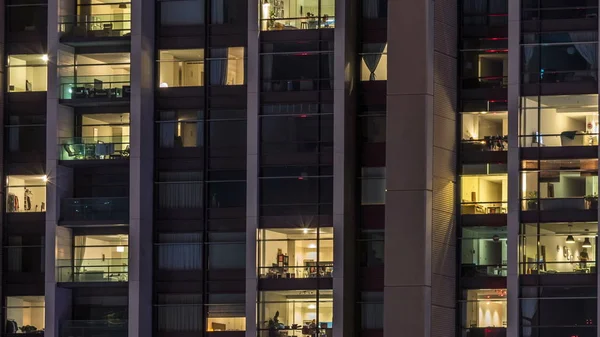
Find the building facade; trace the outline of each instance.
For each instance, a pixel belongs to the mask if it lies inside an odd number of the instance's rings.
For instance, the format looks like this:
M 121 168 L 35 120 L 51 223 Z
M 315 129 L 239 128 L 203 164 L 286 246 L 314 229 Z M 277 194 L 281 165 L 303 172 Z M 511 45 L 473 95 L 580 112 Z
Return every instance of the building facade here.
M 467 190 L 469 178 L 479 183 L 481 167 L 489 168 L 491 183 L 518 183 L 520 165 L 519 148 L 504 152 L 457 146 L 461 129 L 471 117 L 470 103 L 491 115 L 507 116 L 507 82 L 486 79 L 506 64 L 506 52 L 467 51 L 468 37 L 482 42 L 497 26 L 487 24 L 496 13 L 491 10 L 493 1 L 305 0 L 0 0 L 0 111 L 3 135 L 0 139 L 2 195 L 1 239 L 0 336 L 29 335 L 51 337 L 123 336 L 138 337 L 261 336 L 394 337 L 399 335 L 449 337 L 459 333 L 478 334 L 485 321 L 472 323 L 466 305 L 480 305 L 481 292 L 507 288 L 506 278 L 463 274 L 468 230 L 477 244 L 493 231 L 504 240 L 514 233 L 507 229 L 506 201 L 520 205 L 517 184 L 503 196 L 499 206 L 483 205 L 483 192 Z M 564 55 L 578 56 L 581 67 L 597 58 L 595 51 L 579 43 Z M 462 65 L 472 55 L 479 69 L 472 86 Z M 598 176 L 587 172 L 577 186 L 588 188 Z M 595 255 L 589 249 L 589 260 L 577 270 L 591 270 Z M 476 12 L 472 37 L 465 20 Z M 507 30 L 506 13 L 502 12 L 499 31 Z M 580 225 L 574 223 L 571 234 L 582 238 Z M 577 152 L 596 157 L 588 145 Z M 575 38 L 587 40 L 594 35 L 587 31 Z M 586 77 L 588 88 L 598 87 Z M 466 192 L 473 198 L 459 202 Z M 520 211 L 511 215 L 519 222 Z

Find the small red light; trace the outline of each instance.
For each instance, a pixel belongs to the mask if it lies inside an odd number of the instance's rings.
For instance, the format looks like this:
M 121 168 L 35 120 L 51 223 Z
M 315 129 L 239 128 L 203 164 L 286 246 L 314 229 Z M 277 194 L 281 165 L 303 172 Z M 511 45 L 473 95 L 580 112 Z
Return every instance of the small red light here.
M 305 118 L 308 116 L 306 114 L 302 114 L 301 113 L 300 118 Z
M 302 177 L 298 177 L 298 180 L 304 180 L 304 178 Z

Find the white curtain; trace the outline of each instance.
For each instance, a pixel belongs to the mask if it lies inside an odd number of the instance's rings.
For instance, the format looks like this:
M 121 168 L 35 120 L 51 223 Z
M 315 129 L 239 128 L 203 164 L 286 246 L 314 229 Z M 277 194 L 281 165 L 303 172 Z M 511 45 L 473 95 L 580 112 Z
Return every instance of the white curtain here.
M 227 74 L 228 52 L 228 48 L 212 48 L 210 54 L 211 52 L 210 69 L 210 85 L 227 85 Z
M 160 119 L 167 121 L 174 121 L 172 122 L 163 122 L 159 123 L 159 142 L 160 148 L 171 148 L 175 147 L 175 139 L 177 130 L 176 113 L 175 111 L 161 111 L 160 114 Z
M 380 17 L 379 16 L 379 0 L 363 0 L 362 3 L 363 18 L 367 18 L 371 19 Z
M 159 208 L 173 209 L 182 208 L 202 208 L 202 180 L 201 173 L 195 172 L 163 172 L 164 179 L 158 185 Z
M 569 36 L 574 44 L 574 46 L 579 53 L 586 61 L 589 65 L 590 69 L 594 70 L 594 78 L 597 78 L 598 54 L 598 44 L 589 41 L 597 41 L 597 32 L 593 31 L 576 31 L 574 32 L 569 32 Z M 584 42 L 591 42 L 589 43 L 582 43 Z
M 223 24 L 225 20 L 224 21 L 225 16 L 224 9 L 225 11 L 224 0 L 212 0 L 211 5 L 211 23 L 216 24 Z
M 201 234 L 197 233 L 165 233 L 159 235 L 159 241 L 161 242 L 158 247 L 158 267 L 162 270 L 202 270 L 202 253 Z
M 262 59 L 261 65 L 263 85 L 263 91 L 272 91 L 273 84 L 272 80 L 273 56 L 272 51 L 273 53 L 273 44 L 265 43 L 263 46 L 263 53 L 261 56 L 261 61 Z
M 203 330 L 202 307 L 202 295 L 198 294 L 158 294 L 157 317 L 157 325 L 158 331 L 165 332 L 172 332 L 191 331 L 200 332 Z

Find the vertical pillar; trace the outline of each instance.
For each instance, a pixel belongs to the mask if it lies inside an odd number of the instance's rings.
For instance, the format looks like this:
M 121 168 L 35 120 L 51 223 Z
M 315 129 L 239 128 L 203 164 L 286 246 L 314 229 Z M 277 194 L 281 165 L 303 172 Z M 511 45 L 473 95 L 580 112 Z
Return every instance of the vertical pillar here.
M 259 219 L 258 182 L 259 152 L 259 117 L 260 95 L 260 50 L 259 7 L 262 1 L 257 0 L 248 2 L 247 72 L 247 147 L 246 204 L 246 301 L 246 337 L 257 337 L 257 281 L 257 231 Z
M 600 296 L 597 295 L 596 301 L 597 303 L 596 326 L 600 321 Z M 600 289 L 600 272 L 597 271 L 597 288 Z M 600 85 L 598 88 L 598 102 L 599 114 L 600 112 Z M 596 248 L 596 257 L 591 257 L 597 261 L 600 254 Z M 600 220 L 597 224 L 597 234 L 600 233 Z M 600 337 L 600 329 L 596 327 L 596 333 L 598 337 Z M 598 219 L 600 219 L 600 207 L 598 207 Z M 598 158 L 600 158 L 600 146 L 598 149 Z M 600 43 L 598 43 L 597 47 L 600 52 Z M 600 72 L 596 70 L 597 74 L 596 73 L 597 79 Z M 598 234 L 596 236 L 596 242 L 598 242 Z M 600 26 L 600 16 L 599 19 L 599 28 Z M 600 164 L 598 173 L 600 173 Z M 599 1 L 600 6 L 600 0 Z
M 152 336 L 153 326 L 152 321 L 152 304 L 153 232 L 152 227 L 153 211 L 153 172 L 154 162 L 153 157 L 154 143 L 153 139 L 154 127 L 154 96 L 155 84 L 154 79 L 155 59 L 154 54 L 155 8 L 155 1 L 139 0 L 133 0 L 131 15 L 132 20 L 131 49 L 131 90 L 130 113 L 130 196 L 129 243 L 129 313 L 128 336 L 133 337 L 143 337 Z
M 417 1 L 388 0 L 388 64 L 387 99 L 386 178 L 385 252 L 384 291 L 384 337 L 396 337 L 401 330 L 403 335 L 429 337 L 431 333 L 432 237 L 433 143 L 433 0 Z M 410 53 L 405 47 L 410 45 Z
M 520 67 L 520 0 L 508 0 L 508 24 L 509 28 L 508 35 L 508 128 L 509 132 L 508 145 L 508 204 L 507 227 L 507 243 L 508 247 L 507 258 L 507 336 L 519 336 L 520 329 L 519 306 L 519 243 L 520 211 L 520 179 L 519 134 L 520 78 L 521 80 Z
M 356 260 L 355 256 L 356 246 L 355 208 L 356 162 L 355 154 L 356 150 L 355 140 L 356 126 L 356 84 L 357 78 L 352 70 L 357 69 L 356 60 L 358 53 L 356 31 L 357 23 L 356 12 L 357 4 L 352 0 L 336 1 L 335 15 L 336 21 L 334 42 L 333 61 L 334 114 L 333 119 L 333 217 L 334 251 L 333 294 L 333 336 L 351 337 L 356 335 L 356 318 L 354 317 L 356 304 Z
M 59 54 L 72 52 L 72 49 L 60 44 L 60 35 L 58 31 L 58 18 L 62 15 L 72 14 L 73 4 L 67 3 L 60 0 L 48 0 L 48 15 L 47 52 L 48 56 L 47 69 L 46 140 L 46 174 L 48 179 L 46 185 L 46 192 L 45 257 L 45 301 L 46 305 L 45 316 L 45 335 L 49 337 L 58 337 L 61 322 L 71 317 L 71 290 L 57 287 L 58 276 L 57 259 L 71 259 L 71 234 L 69 230 L 58 226 L 61 198 L 70 196 L 72 188 L 72 170 L 59 165 L 57 146 L 59 136 L 67 136 L 72 133 L 73 123 L 66 127 L 63 123 L 72 122 L 72 109 L 59 103 L 60 87 L 58 73 Z
M 6 75 L 5 66 L 6 62 L 5 55 L 5 23 L 0 26 L 0 129 L 5 130 L 4 125 L 5 117 L 4 106 L 6 91 L 5 87 L 6 79 Z M 2 154 L 0 161 L 0 186 L 2 195 L 6 189 L 4 175 L 5 177 L 4 158 L 4 137 L 0 137 L 0 154 Z M 5 9 L 6 4 L 6 0 L 0 0 L 0 18 L 2 22 L 6 22 L 6 13 Z M 0 217 L 0 242 L 4 242 L 4 229 L 6 224 L 3 222 L 4 217 Z M 0 254 L 0 279 L 4 279 L 3 274 L 4 248 Z M 4 295 L 2 287 L 0 285 L 0 303 L 4 303 L 3 299 Z M 4 307 L 0 311 L 0 317 L 6 317 Z M 6 211 L 5 207 L 0 205 L 0 210 Z M 0 199 L 5 200 L 5 196 Z M 4 327 L 4 325 L 0 325 L 0 327 Z

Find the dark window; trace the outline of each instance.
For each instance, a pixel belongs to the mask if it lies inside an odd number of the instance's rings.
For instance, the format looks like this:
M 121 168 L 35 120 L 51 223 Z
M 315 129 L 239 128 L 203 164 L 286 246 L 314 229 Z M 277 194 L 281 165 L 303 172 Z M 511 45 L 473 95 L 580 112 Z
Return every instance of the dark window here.
M 203 322 L 202 315 L 202 294 L 157 294 L 157 301 L 156 309 L 157 321 L 157 330 L 163 332 L 179 332 L 192 331 L 197 332 L 202 331 Z
M 47 26 L 47 5 L 38 4 L 36 5 L 27 5 L 7 6 L 6 13 L 8 33 L 25 32 L 37 32 L 39 33 L 46 32 Z
M 160 4 L 160 9 L 161 25 L 166 26 L 175 26 L 198 25 L 204 24 L 205 10 L 205 4 L 204 0 L 163 0 L 159 2 Z
M 209 258 L 208 256 L 209 269 L 244 269 L 246 264 L 245 233 L 210 233 L 209 236 L 210 243 L 209 244 L 208 250 Z

